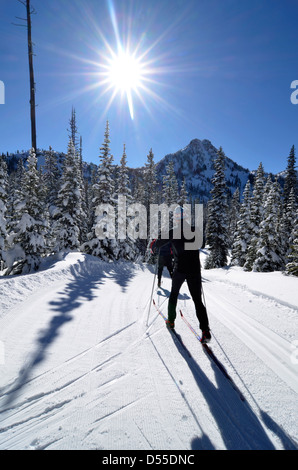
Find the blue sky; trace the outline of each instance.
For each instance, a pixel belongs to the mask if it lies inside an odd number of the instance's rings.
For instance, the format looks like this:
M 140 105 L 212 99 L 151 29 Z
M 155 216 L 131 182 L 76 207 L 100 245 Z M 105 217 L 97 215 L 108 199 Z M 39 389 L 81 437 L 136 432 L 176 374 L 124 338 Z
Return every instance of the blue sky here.
M 291 82 L 298 79 L 297 20 L 298 6 L 297 0 L 47 0 L 40 2 L 32 0 L 38 14 L 32 16 L 37 110 L 37 142 L 39 148 L 48 148 L 50 144 L 55 150 L 66 151 L 68 140 L 67 130 L 72 106 L 76 108 L 78 129 L 83 139 L 83 155 L 85 161 L 98 163 L 99 149 L 103 140 L 106 119 L 110 122 L 111 148 L 116 164 L 120 160 L 125 142 L 129 167 L 143 166 L 151 146 L 157 160 L 184 147 L 194 138 L 208 139 L 217 147 L 222 146 L 227 156 L 252 171 L 262 161 L 267 172 L 277 172 L 285 169 L 291 146 L 298 144 L 298 106 L 291 103 Z M 5 104 L 0 106 L 0 152 L 11 152 L 29 148 L 31 142 L 29 112 L 29 77 L 25 28 L 14 26 L 15 16 L 23 17 L 26 9 L 16 0 L 2 0 L 0 7 L 1 40 L 0 45 L 0 79 L 5 85 Z M 134 114 L 132 119 L 126 96 L 119 92 L 110 103 L 114 90 L 102 82 L 108 59 L 119 48 L 119 44 L 135 53 L 146 71 L 145 89 L 131 92 Z

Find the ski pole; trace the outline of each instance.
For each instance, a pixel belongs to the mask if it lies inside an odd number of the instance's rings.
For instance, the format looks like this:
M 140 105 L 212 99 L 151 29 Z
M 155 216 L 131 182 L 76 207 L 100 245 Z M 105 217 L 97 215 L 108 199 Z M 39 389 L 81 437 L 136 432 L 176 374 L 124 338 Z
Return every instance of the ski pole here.
M 207 308 L 205 296 L 203 287 L 202 276 L 201 262 L 200 260 L 200 265 L 201 281 L 201 295 L 203 299 L 204 306 L 205 306 L 207 312 Z
M 158 263 L 159 255 L 159 251 L 158 249 L 158 254 L 156 263 L 154 276 L 153 280 L 151 296 L 150 299 L 148 312 L 147 317 L 146 325 L 148 328 L 149 314 L 150 316 L 151 305 L 153 297 L 154 288 L 156 276 L 157 275 Z

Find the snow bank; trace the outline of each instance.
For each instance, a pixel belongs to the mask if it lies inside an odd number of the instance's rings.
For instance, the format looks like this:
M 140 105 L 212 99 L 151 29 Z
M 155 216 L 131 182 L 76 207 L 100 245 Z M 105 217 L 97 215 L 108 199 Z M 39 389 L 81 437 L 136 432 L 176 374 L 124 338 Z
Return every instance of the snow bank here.
M 293 276 L 289 276 L 281 272 L 271 272 L 267 273 L 257 272 L 248 272 L 238 267 L 228 267 L 224 269 L 202 270 L 210 279 L 216 279 L 233 284 L 238 285 L 258 295 L 263 295 L 274 300 L 277 300 L 285 305 L 298 309 L 298 278 Z M 202 253 L 201 261 L 203 267 L 204 265 L 207 253 L 206 251 Z

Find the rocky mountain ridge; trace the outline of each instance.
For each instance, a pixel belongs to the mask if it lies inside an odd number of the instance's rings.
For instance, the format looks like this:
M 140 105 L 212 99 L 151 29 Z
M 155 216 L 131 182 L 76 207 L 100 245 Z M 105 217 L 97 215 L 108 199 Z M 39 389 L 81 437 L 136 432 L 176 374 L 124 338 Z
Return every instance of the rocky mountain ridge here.
M 200 200 L 200 202 L 206 202 L 210 197 L 210 191 L 212 188 L 212 178 L 214 174 L 214 163 L 218 150 L 209 140 L 205 139 L 201 140 L 196 138 L 191 141 L 187 146 L 174 153 L 168 154 L 156 163 L 157 176 L 161 188 L 163 176 L 166 174 L 167 167 L 170 161 L 173 161 L 175 173 L 180 187 L 185 178 L 188 193 L 193 200 Z M 238 187 L 241 195 L 248 179 L 253 181 L 255 172 L 244 168 L 228 157 L 226 155 L 226 167 L 225 172 L 228 191 L 231 195 Z M 9 172 L 16 170 L 18 160 L 21 158 L 26 162 L 29 152 L 23 151 L 17 153 L 5 155 L 6 157 Z M 91 163 L 83 162 L 83 170 L 85 178 L 91 180 L 92 171 L 96 170 L 97 164 Z M 145 166 L 137 168 L 129 168 L 129 174 L 132 179 L 142 178 Z M 40 167 L 44 165 L 45 157 L 45 150 L 39 150 L 37 154 Z M 59 166 L 61 165 L 65 154 L 57 151 Z M 281 184 L 283 181 L 283 175 L 279 174 Z

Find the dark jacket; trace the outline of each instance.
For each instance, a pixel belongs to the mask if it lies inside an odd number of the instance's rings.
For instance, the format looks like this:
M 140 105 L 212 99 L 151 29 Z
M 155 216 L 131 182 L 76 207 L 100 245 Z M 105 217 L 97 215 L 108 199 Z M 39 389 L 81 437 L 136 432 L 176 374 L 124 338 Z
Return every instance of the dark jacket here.
M 173 252 L 174 260 L 174 270 L 186 274 L 196 274 L 200 272 L 200 263 L 199 250 L 185 250 L 185 243 L 190 243 L 192 240 L 185 238 L 182 229 L 181 238 L 179 239 L 174 239 L 174 231 L 173 229 L 169 231 L 169 239 L 161 239 L 155 240 L 152 246 L 153 250 L 157 250 L 170 242 L 171 242 Z M 194 227 L 192 227 L 192 231 L 194 231 Z
M 168 256 L 172 256 L 173 252 L 172 248 L 171 247 L 171 243 L 168 243 L 160 247 L 159 254 L 161 256 L 167 257 Z

